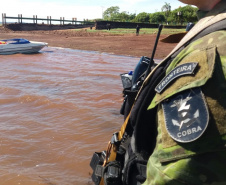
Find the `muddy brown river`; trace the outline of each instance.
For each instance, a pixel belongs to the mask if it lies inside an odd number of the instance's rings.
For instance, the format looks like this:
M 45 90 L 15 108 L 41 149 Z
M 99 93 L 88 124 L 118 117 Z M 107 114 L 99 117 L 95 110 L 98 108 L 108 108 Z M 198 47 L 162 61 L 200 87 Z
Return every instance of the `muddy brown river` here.
M 89 165 L 93 152 L 106 149 L 107 143 L 113 132 L 118 131 L 123 121 L 123 117 L 119 112 L 122 101 L 122 87 L 121 80 L 119 75 L 134 69 L 139 59 L 140 58 L 113 55 L 102 53 L 59 48 L 48 47 L 37 54 L 30 54 L 0 55 L 0 164 L 0 185 L 80 185 L 91 184 L 91 169 Z

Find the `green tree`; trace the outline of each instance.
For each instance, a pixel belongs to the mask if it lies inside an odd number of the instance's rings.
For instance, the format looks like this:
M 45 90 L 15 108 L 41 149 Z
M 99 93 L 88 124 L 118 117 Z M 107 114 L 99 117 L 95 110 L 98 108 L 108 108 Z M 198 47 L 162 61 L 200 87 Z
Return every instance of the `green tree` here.
M 142 23 L 146 22 L 149 22 L 149 14 L 145 12 L 141 12 L 143 13 L 139 13 L 135 18 L 135 21 L 138 22 L 144 22 Z
M 134 12 L 133 14 L 129 14 L 129 21 L 134 21 L 135 17 L 136 19 L 136 14 Z
M 171 8 L 170 3 L 166 3 L 161 7 L 161 12 L 152 13 L 152 14 L 144 12 L 137 14 L 139 15 L 131 14 L 127 13 L 129 12 L 122 11 L 124 12 L 119 12 L 120 9 L 119 6 L 113 6 L 106 9 L 103 14 L 104 20 L 116 21 L 126 22 L 124 21 L 139 22 L 144 22 L 161 23 L 165 22 L 172 23 L 182 23 L 193 22 L 193 23 L 197 22 L 197 19 L 196 12 L 198 9 L 194 7 L 189 5 L 182 7 L 180 7 L 172 11 L 171 12 Z
M 174 21 L 172 22 L 183 23 L 181 22 L 185 23 L 192 22 L 194 23 L 198 21 L 196 13 L 198 9 L 198 8 L 193 7 L 189 5 L 182 7 L 180 7 L 172 11 L 169 18 L 166 20 L 170 22 Z
M 183 22 L 197 22 L 198 20 L 196 13 L 198 9 L 199 8 L 195 8 L 189 5 L 185 6 L 180 8 L 182 13 L 182 18 Z
M 113 6 L 108 8 L 104 11 L 103 16 L 105 20 L 114 20 L 118 18 L 119 14 L 119 10 L 120 10 L 119 6 Z
M 117 17 L 118 20 L 122 22 L 129 21 L 133 20 L 136 16 L 135 14 L 130 14 L 125 11 L 124 11 L 120 13 L 119 13 Z
M 165 5 L 163 5 L 161 9 L 162 11 L 163 12 L 164 12 L 166 17 L 168 17 L 170 15 L 171 9 L 170 3 L 166 3 L 165 1 Z
M 151 23 L 161 23 L 166 22 L 166 20 L 165 16 L 163 12 L 157 12 L 149 15 L 150 19 L 149 19 Z
M 129 20 L 129 14 L 128 16 L 127 12 L 124 11 L 124 12 L 119 13 L 118 16 L 118 20 L 122 22 L 126 22 L 125 21 Z

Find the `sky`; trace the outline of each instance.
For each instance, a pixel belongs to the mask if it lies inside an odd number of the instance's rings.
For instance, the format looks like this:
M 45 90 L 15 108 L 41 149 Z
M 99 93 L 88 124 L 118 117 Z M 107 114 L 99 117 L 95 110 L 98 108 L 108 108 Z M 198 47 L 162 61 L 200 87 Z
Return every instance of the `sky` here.
M 60 19 L 60 17 L 64 17 L 66 20 L 70 20 L 73 18 L 77 18 L 78 21 L 82 21 L 85 19 L 93 19 L 102 18 L 102 13 L 108 8 L 112 6 L 119 6 L 120 12 L 125 11 L 131 14 L 138 14 L 142 12 L 152 13 L 156 12 L 161 11 L 162 6 L 166 3 L 170 3 L 172 11 L 180 6 L 186 6 L 177 0 L 2 0 L 0 4 L 0 13 L 6 13 L 6 17 L 7 16 L 17 17 L 19 13 L 26 17 L 32 18 L 34 14 L 39 18 L 47 18 L 47 16 L 51 16 L 54 19 Z

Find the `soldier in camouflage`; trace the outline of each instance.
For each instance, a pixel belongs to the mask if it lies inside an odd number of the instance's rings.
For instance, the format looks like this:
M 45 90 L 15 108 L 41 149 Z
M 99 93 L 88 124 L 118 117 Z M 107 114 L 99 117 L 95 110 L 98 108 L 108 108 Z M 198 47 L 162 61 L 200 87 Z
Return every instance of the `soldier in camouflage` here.
M 184 3 L 197 6 L 199 9 L 198 13 L 199 21 L 188 33 L 181 41 L 166 59 L 161 62 L 149 75 L 143 84 L 150 80 L 155 72 L 166 60 L 177 52 L 177 54 L 167 67 L 165 74 L 155 87 L 155 93 L 154 97 L 149 104 L 148 110 L 156 109 L 157 131 L 156 145 L 148 160 L 145 185 L 222 185 L 226 184 L 226 31 L 222 29 L 217 31 L 213 31 L 197 39 L 193 40 L 198 34 L 209 27 L 226 19 L 226 0 L 179 0 Z M 134 146 L 135 153 L 137 147 Z M 134 141 L 135 145 L 139 142 Z
M 96 185 L 141 185 L 226 185 L 226 0 L 179 0 L 182 2 L 192 5 L 196 5 L 199 9 L 198 14 L 199 20 L 166 58 L 156 66 L 150 59 L 148 63 L 143 56 L 140 61 L 150 64 L 144 74 L 142 70 L 142 74 L 137 82 L 133 84 L 131 89 L 126 89 L 123 110 L 126 119 L 119 132 L 114 133 L 106 151 L 101 153 L 95 153 L 90 164 L 94 171 L 92 178 Z

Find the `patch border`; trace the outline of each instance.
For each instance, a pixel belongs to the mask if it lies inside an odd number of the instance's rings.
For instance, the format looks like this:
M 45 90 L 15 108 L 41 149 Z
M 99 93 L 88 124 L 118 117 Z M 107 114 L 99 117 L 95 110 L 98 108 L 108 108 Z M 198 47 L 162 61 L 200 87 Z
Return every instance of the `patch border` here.
M 207 104 L 205 100 L 204 94 L 202 93 L 201 88 L 196 88 L 194 89 L 199 89 L 201 97 L 203 101 L 202 101 L 206 110 L 207 116 L 206 121 L 207 119 L 207 124 L 206 122 L 205 127 L 201 128 L 204 130 L 195 138 L 187 141 L 181 140 L 179 139 L 174 137 L 169 130 L 165 114 L 166 111 L 163 105 L 163 104 L 162 102 L 162 106 L 164 117 L 165 126 L 167 131 L 167 132 L 172 139 L 178 142 L 183 143 L 189 143 L 194 141 L 198 139 L 203 135 L 207 128 L 209 124 L 209 118 L 210 120 L 209 112 Z M 192 89 L 189 90 L 192 91 Z

